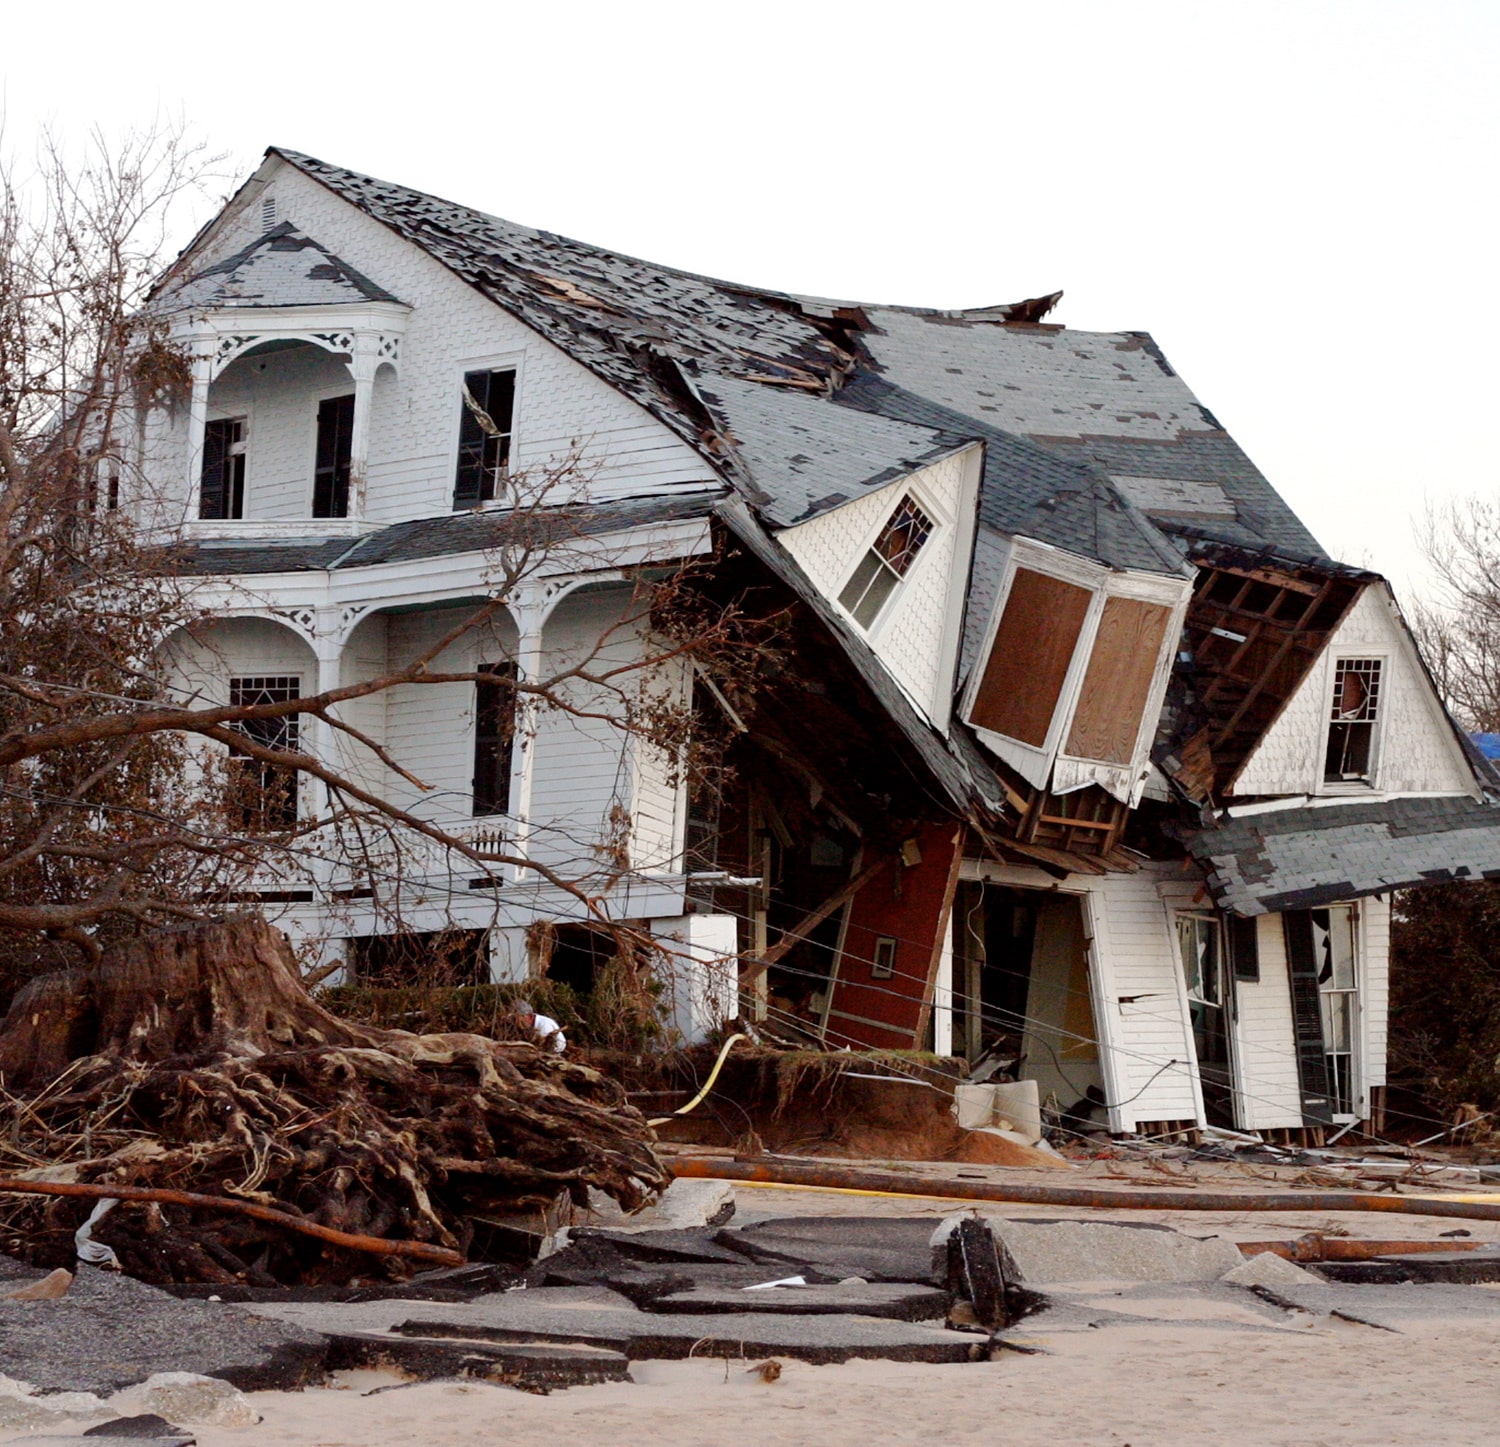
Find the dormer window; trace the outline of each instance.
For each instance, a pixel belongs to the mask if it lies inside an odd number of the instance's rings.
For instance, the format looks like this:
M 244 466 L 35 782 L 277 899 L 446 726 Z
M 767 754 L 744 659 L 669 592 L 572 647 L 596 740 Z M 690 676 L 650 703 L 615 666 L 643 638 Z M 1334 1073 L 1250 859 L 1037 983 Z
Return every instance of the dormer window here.
M 238 417 L 210 420 L 205 424 L 200 483 L 200 518 L 221 520 L 243 518 L 246 462 L 246 418 Z
M 840 604 L 866 629 L 870 628 L 901 581 L 906 575 L 934 529 L 933 522 L 911 497 L 907 495 L 897 507 L 855 569 L 839 595 Z
M 1324 770 L 1324 783 L 1372 783 L 1376 756 L 1376 733 L 1379 723 L 1381 702 L 1382 660 L 1352 658 L 1336 660 L 1333 692 Z
M 473 507 L 495 500 L 509 468 L 515 394 L 516 372 L 512 369 L 473 371 L 464 375 L 458 456 L 453 502 L 454 509 Z

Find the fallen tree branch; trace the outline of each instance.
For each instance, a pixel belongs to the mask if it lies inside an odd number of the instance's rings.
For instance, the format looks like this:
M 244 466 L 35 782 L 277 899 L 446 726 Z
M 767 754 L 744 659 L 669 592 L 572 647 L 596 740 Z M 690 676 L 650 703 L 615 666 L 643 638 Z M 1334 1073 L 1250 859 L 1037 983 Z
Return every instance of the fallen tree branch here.
M 269 1207 L 230 1198 L 163 1188 L 146 1188 L 121 1185 L 31 1181 L 0 1176 L 0 1193 L 34 1194 L 168 1204 L 232 1212 L 280 1225 L 338 1246 L 367 1253 L 398 1257 L 445 1266 L 465 1265 L 465 1258 L 457 1251 L 425 1243 L 387 1239 L 341 1231 Z
M 1492 1202 L 1339 1191 L 1292 1191 L 1257 1193 L 1190 1191 L 1154 1188 L 1144 1191 L 1112 1191 L 1093 1188 L 929 1178 L 864 1169 L 763 1160 L 737 1161 L 695 1157 L 667 1157 L 663 1163 L 673 1177 L 735 1180 L 766 1185 L 787 1185 L 899 1195 L 1105 1209 L 1139 1209 L 1173 1211 L 1330 1211 L 1379 1212 L 1500 1221 L 1500 1192 Z

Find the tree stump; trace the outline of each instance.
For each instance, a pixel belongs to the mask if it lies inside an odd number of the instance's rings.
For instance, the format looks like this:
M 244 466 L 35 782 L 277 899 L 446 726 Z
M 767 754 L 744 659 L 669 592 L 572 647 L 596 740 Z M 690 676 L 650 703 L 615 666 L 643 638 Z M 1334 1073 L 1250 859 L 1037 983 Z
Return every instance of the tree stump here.
M 39 1161 L 79 1181 L 173 1188 L 255 1200 L 342 1230 L 466 1248 L 470 1218 L 551 1203 L 563 1191 L 582 1202 L 591 1186 L 632 1209 L 666 1184 L 649 1127 L 616 1085 L 596 1072 L 525 1043 L 502 1043 L 472 1034 L 418 1035 L 340 1021 L 307 994 L 286 939 L 260 918 L 247 917 L 140 937 L 106 953 L 95 967 L 39 978 L 18 993 L 0 1032 L 0 1171 Z M 401 1262 L 362 1256 L 247 1218 L 175 1207 L 121 1205 L 95 1231 L 133 1274 L 156 1281 L 341 1283 L 362 1275 L 410 1270 Z M 13 1197 L 0 1206 L 0 1244 L 41 1264 L 66 1265 L 83 1210 L 76 1202 Z

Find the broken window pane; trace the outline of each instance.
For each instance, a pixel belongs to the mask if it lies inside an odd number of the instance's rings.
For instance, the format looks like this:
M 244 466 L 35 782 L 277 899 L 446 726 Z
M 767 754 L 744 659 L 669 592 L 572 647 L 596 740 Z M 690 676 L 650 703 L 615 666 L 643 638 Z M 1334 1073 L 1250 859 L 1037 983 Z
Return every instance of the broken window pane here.
M 1217 920 L 1211 916 L 1177 915 L 1177 927 L 1179 948 L 1189 999 L 1195 1002 L 1216 1006 L 1222 1003 L 1220 932 Z
M 870 627 L 932 533 L 934 524 L 910 496 L 902 500 L 839 594 L 839 601 L 864 628 Z
M 472 507 L 495 499 L 509 467 L 516 375 L 513 369 L 468 372 L 464 377 L 458 459 L 453 502 L 454 509 Z
M 1373 772 L 1375 733 L 1379 717 L 1382 663 L 1380 659 L 1339 659 L 1335 667 L 1335 678 L 1324 774 L 1324 782 L 1369 782 Z
M 246 455 L 244 418 L 213 419 L 205 424 L 200 485 L 200 518 L 214 520 L 243 518 Z
M 1325 1054 L 1333 1112 L 1337 1115 L 1353 1115 L 1357 1104 L 1356 1065 L 1357 980 L 1356 911 L 1352 905 L 1338 905 L 1310 912 Z

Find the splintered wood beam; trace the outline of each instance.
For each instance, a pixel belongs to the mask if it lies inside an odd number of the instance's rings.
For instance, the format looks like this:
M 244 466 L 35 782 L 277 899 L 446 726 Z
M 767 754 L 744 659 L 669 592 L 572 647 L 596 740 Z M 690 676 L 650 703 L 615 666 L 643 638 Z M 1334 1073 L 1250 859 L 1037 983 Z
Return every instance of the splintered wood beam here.
M 1330 592 L 1332 585 L 1329 581 L 1311 598 L 1290 631 L 1262 670 L 1259 680 L 1219 732 L 1220 742 L 1231 735 L 1262 692 L 1266 681 L 1280 665 L 1298 639 L 1298 634 L 1304 630 Z M 1321 649 L 1328 635 L 1320 632 L 1316 647 L 1305 645 L 1307 651 L 1315 656 Z
M 744 962 L 739 977 L 741 987 L 754 981 L 822 923 L 856 895 L 861 887 L 887 867 L 891 860 L 884 855 L 862 871 L 789 930 L 785 931 L 761 956 Z

